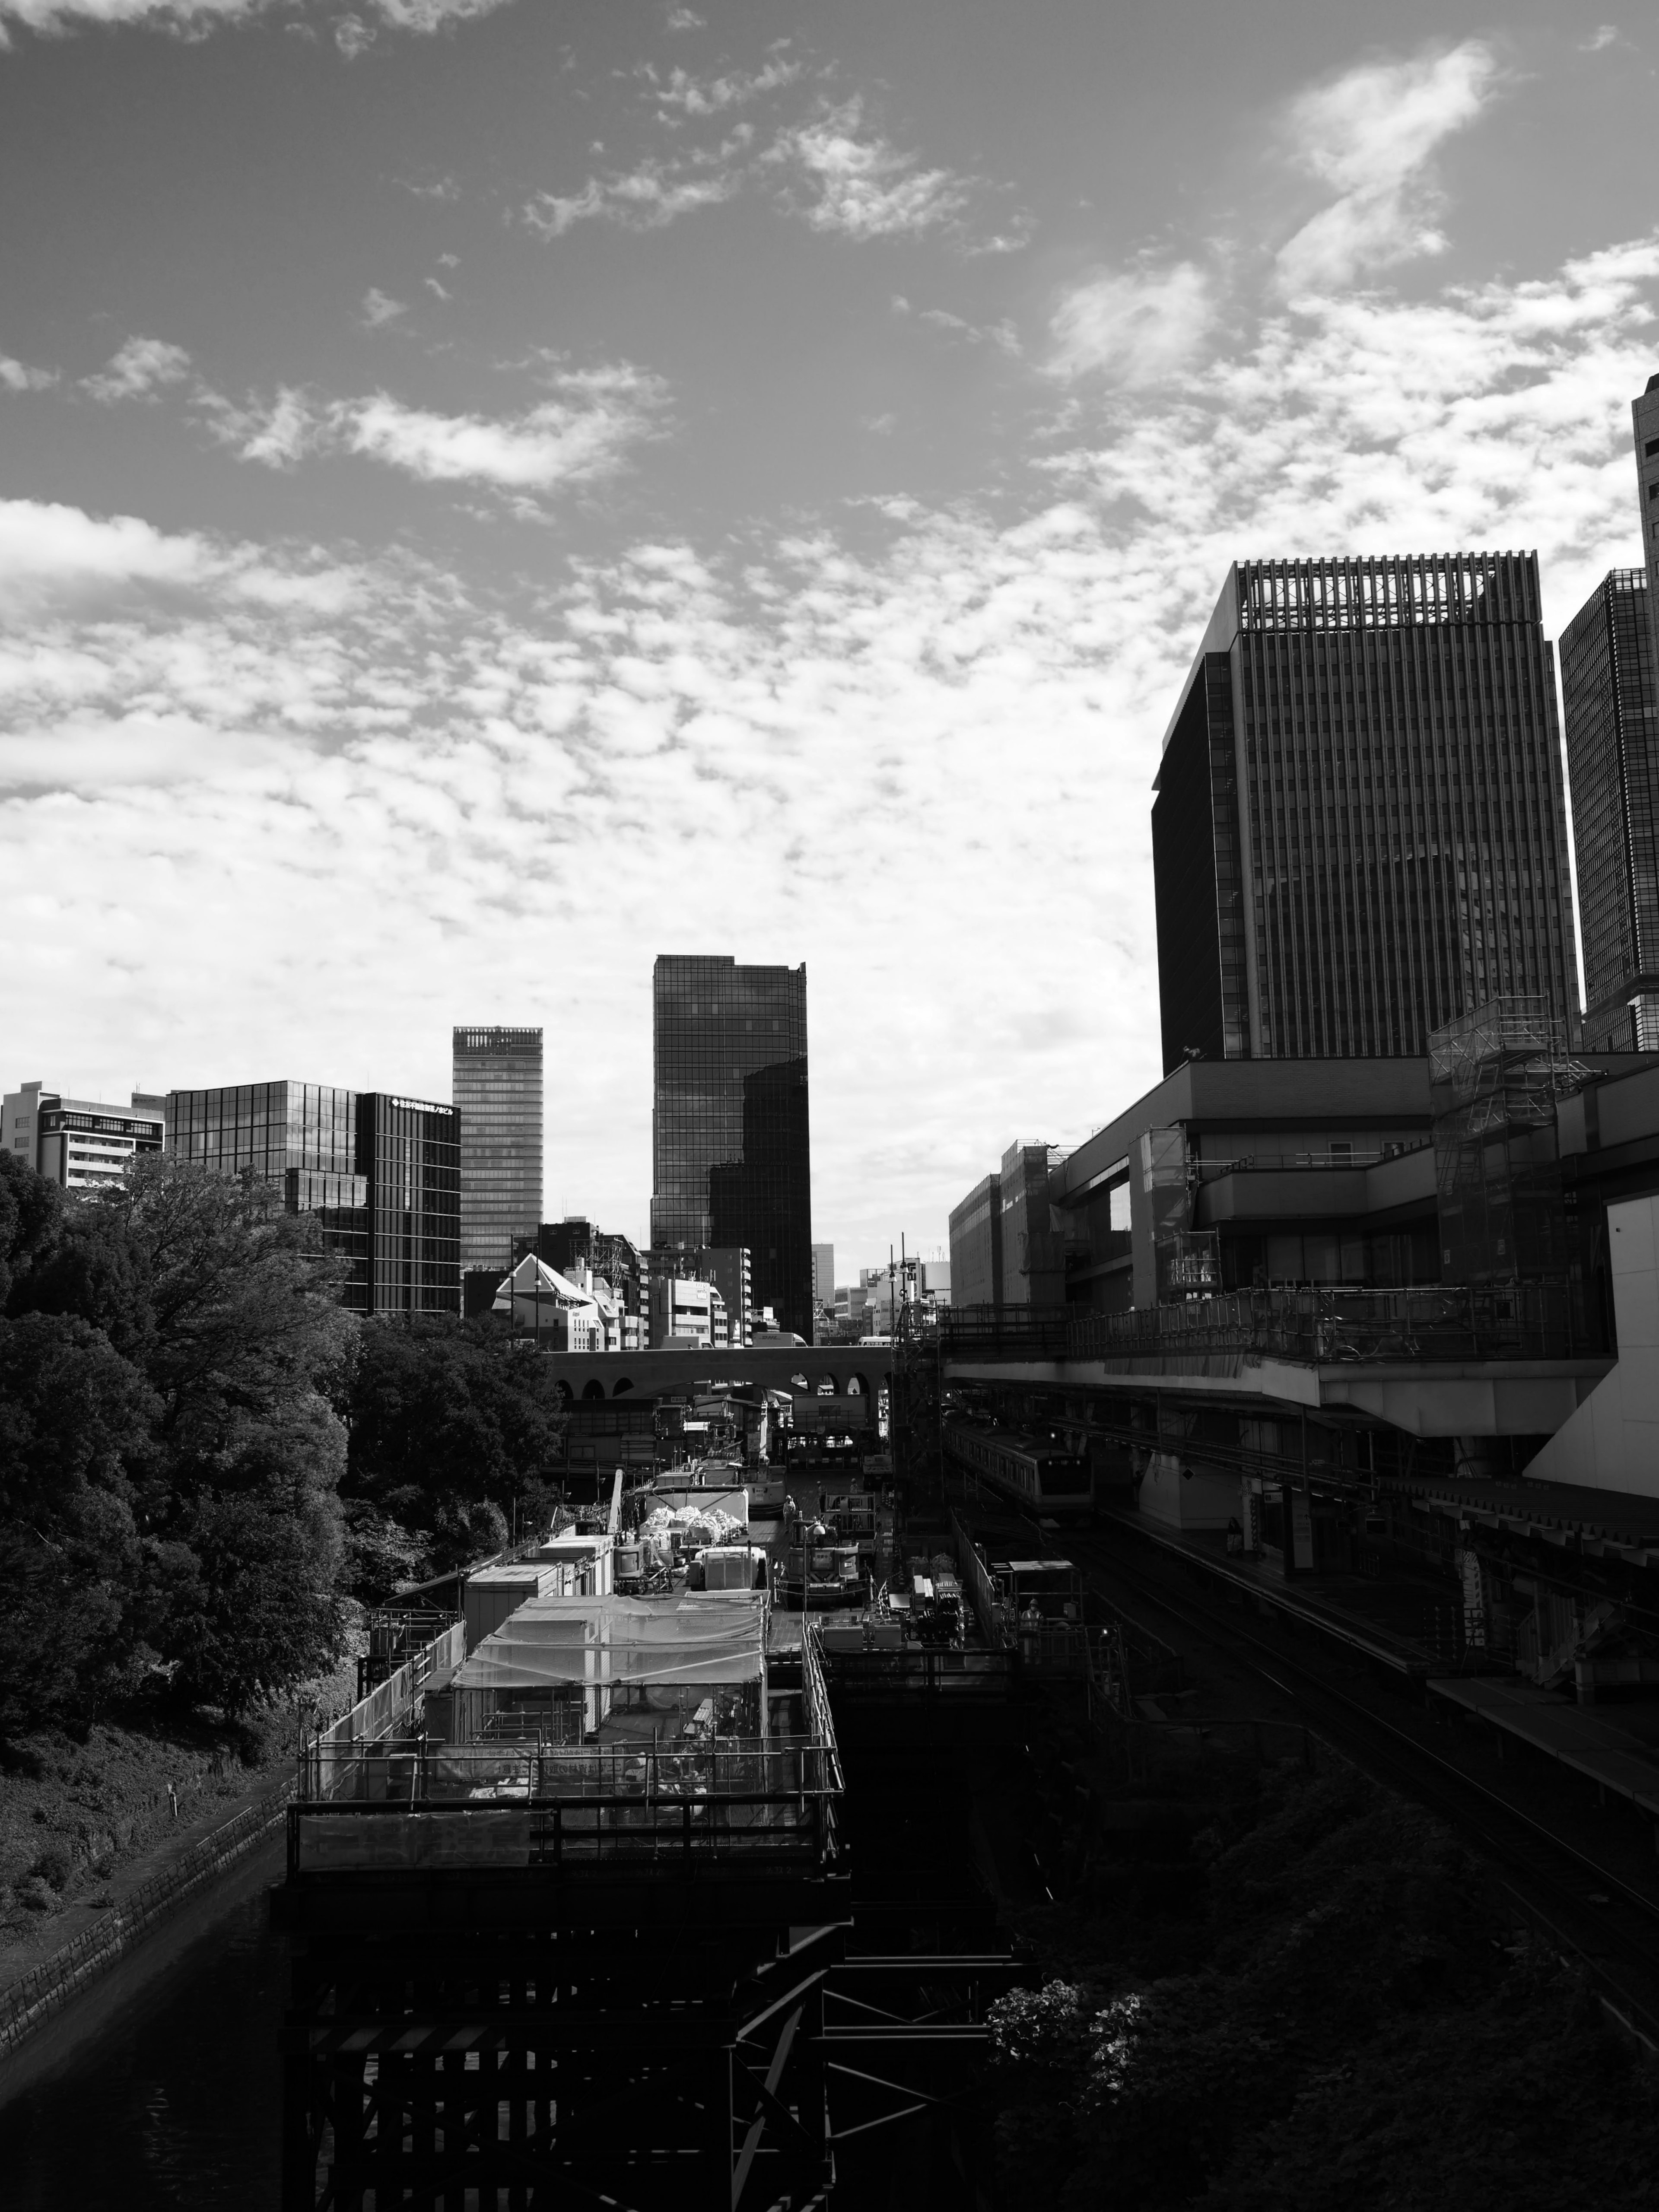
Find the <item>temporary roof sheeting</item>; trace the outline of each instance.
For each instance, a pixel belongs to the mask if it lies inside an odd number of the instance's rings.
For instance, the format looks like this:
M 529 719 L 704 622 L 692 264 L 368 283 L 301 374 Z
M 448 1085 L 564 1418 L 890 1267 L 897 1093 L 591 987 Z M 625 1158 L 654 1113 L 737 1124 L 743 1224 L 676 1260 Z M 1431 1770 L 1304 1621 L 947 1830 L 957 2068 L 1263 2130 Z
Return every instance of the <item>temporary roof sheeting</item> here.
M 605 1686 L 743 1683 L 764 1678 L 764 1595 L 733 1594 L 719 1607 L 618 1597 L 530 1600 L 475 1650 L 454 1678 L 455 1688 L 503 1692 L 572 1686 Z

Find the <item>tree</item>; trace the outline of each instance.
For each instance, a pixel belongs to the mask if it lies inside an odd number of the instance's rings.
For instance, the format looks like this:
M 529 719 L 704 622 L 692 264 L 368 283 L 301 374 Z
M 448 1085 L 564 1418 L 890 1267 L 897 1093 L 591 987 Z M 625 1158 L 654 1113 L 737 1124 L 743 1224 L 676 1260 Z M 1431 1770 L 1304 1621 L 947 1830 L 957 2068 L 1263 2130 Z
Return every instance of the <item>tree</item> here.
M 4 1179 L 8 1310 L 19 1354 L 0 1374 L 0 1418 L 30 1451 L 39 1478 L 0 1505 L 5 1554 L 27 1625 L 54 1607 L 73 1628 L 77 1658 L 53 1694 L 59 1703 L 116 1680 L 114 1654 L 125 1653 L 124 1681 L 159 1680 L 152 1662 L 164 1662 L 176 1693 L 240 1709 L 306 1676 L 338 1655 L 343 1623 L 337 1587 L 343 1548 L 337 1491 L 346 1436 L 333 1406 L 350 1365 L 357 1325 L 338 1305 L 336 1270 L 308 1219 L 285 1214 L 267 1189 L 161 1157 L 135 1162 L 118 1189 L 64 1196 L 24 1170 Z M 54 1419 L 70 1439 L 52 1456 Z
M 158 1477 L 151 1428 L 157 1404 L 141 1376 L 99 1331 L 77 1318 L 35 1315 L 0 1322 L 0 1726 L 27 1727 L 45 1719 L 77 1717 L 132 1687 L 158 1655 L 144 1646 L 140 1630 L 151 1622 L 170 1562 L 147 1557 L 139 1527 Z
M 547 1510 L 564 1422 L 562 1402 L 543 1361 L 514 1348 L 507 1334 L 489 1324 L 465 1324 L 436 1318 L 405 1325 L 369 1326 L 362 1331 L 345 1395 L 350 1431 L 349 1491 L 400 1528 L 424 1535 L 434 1569 L 459 1564 L 505 1541 L 516 1506 Z

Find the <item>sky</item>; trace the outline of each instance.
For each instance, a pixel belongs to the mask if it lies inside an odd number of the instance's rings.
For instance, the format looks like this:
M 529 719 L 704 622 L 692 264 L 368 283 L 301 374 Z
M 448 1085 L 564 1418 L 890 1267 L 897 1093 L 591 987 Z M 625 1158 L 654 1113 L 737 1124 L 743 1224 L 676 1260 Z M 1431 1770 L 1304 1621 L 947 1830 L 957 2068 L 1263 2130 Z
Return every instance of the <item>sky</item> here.
M 453 1023 L 539 1023 L 546 1033 L 546 1212 L 648 1230 L 652 959 L 671 951 L 808 967 L 814 1237 L 835 1243 L 842 1281 L 897 1243 L 942 1248 L 949 1210 L 1013 1141 L 1076 1143 L 1159 1077 L 1150 789 L 1174 695 L 1234 558 L 1535 548 L 1554 635 L 1608 568 L 1641 561 L 1628 405 L 1659 365 L 1659 209 L 1650 184 L 1659 19 L 1570 5 L 1194 0 L 0 0 L 0 1077 L 99 1095 L 286 1077 L 447 1098 Z

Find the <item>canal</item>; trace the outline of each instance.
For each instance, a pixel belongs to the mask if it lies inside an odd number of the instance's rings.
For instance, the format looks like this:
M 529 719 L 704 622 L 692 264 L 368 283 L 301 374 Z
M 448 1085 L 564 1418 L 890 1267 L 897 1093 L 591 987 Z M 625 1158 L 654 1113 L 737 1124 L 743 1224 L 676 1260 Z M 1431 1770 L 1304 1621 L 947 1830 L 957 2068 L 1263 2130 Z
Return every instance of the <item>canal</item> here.
M 267 1927 L 266 1888 L 282 1875 L 282 1844 L 262 1848 L 215 1896 L 170 1922 L 0 2069 L 0 2193 L 10 2212 L 265 2212 L 280 2203 L 280 2085 L 276 2044 L 284 1994 L 285 1958 Z

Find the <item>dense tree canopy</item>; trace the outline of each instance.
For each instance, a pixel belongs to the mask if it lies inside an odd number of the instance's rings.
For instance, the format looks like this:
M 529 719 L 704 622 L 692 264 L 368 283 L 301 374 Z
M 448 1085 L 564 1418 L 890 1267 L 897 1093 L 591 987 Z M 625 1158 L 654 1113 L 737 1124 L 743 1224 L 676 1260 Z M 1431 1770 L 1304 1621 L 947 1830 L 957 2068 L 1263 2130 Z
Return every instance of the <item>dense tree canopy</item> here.
M 344 1430 L 332 1404 L 349 1369 L 356 1326 L 339 1307 L 331 1267 L 304 1218 L 286 1216 L 264 1190 L 163 1158 L 137 1163 L 120 1188 L 67 1195 L 0 1154 L 0 1717 L 8 1727 L 79 1718 L 144 1692 L 209 1699 L 234 1711 L 326 1663 L 341 1648 L 339 1477 L 344 1464 Z
M 398 1587 L 500 1549 L 514 1529 L 544 1524 L 553 1501 L 563 1410 L 544 1365 L 491 1322 L 359 1322 L 339 1305 L 337 1274 L 306 1216 L 287 1214 L 271 1192 L 163 1158 L 137 1162 L 118 1188 L 70 1194 L 0 1153 L 0 1729 L 76 1721 L 148 1698 L 213 1703 L 237 1713 L 306 1678 L 339 1655 L 348 1599 L 380 1600 Z
M 349 1508 L 362 1583 L 368 1595 L 400 1564 L 437 1572 L 506 1543 L 513 1532 L 546 1519 L 552 1502 L 564 1416 L 561 1399 L 543 1364 L 492 1321 L 467 1324 L 436 1318 L 362 1332 L 345 1400 L 349 1427 Z

